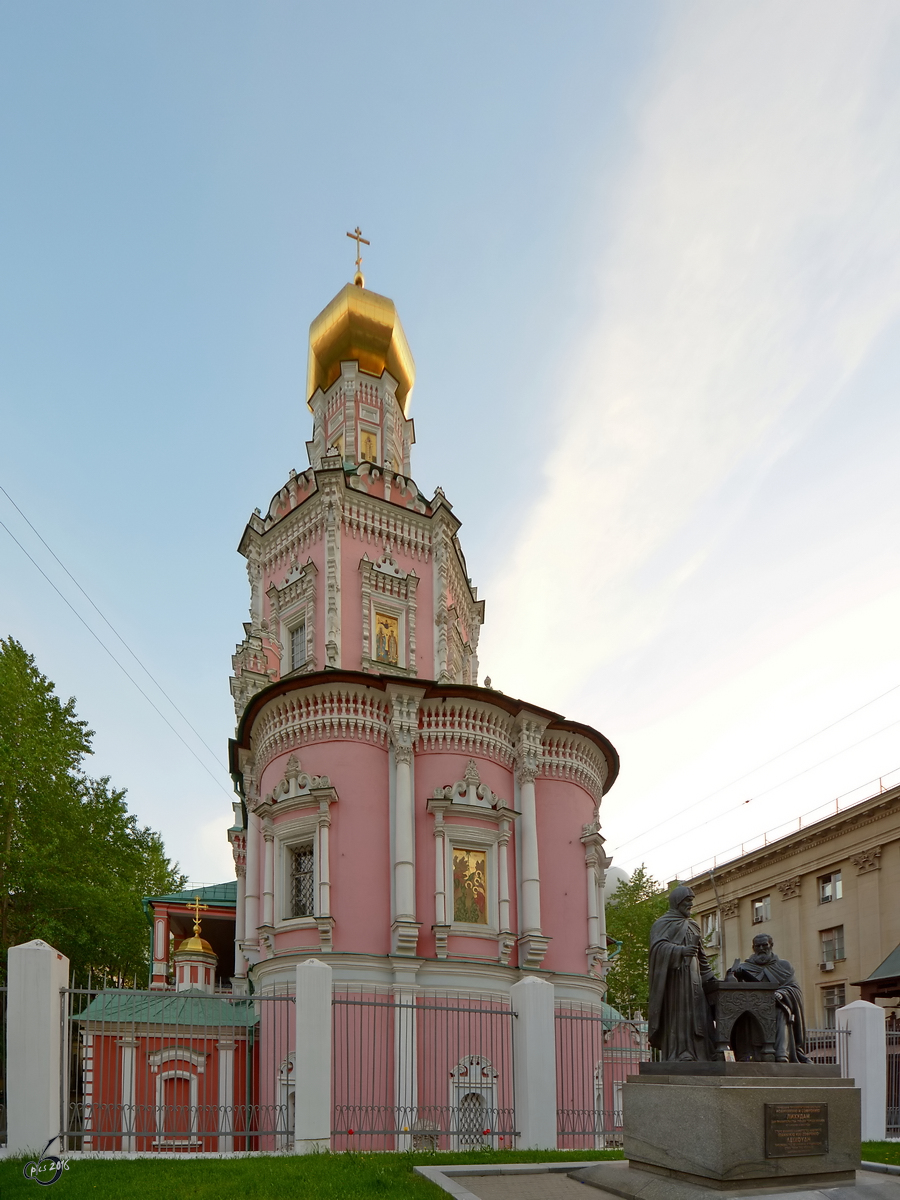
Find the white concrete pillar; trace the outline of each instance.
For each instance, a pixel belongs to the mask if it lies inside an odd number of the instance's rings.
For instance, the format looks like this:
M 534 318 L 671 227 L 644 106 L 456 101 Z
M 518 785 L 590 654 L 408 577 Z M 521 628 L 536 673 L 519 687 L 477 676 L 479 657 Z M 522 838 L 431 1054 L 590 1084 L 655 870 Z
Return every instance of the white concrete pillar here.
M 61 1132 L 60 1096 L 63 1055 L 61 1028 L 61 992 L 68 984 L 69 960 L 42 940 L 35 940 L 9 949 L 7 957 L 7 1069 L 8 1153 L 41 1152 L 51 1139 Z
M 885 1010 L 878 1005 L 860 1000 L 838 1009 L 836 1016 L 837 1029 L 848 1029 L 845 1073 L 854 1079 L 861 1092 L 861 1140 L 884 1141 L 886 1134 L 886 1053 Z
M 500 932 L 507 932 L 511 930 L 510 917 L 509 860 L 508 850 L 510 835 L 510 822 L 503 820 L 500 827 L 501 831 L 498 843 L 498 894 L 499 926 Z
M 264 823 L 263 829 L 264 843 L 264 871 L 263 894 L 263 925 L 271 929 L 274 923 L 274 835 L 271 820 L 267 819 Z
M 606 874 L 606 870 L 599 870 L 597 873 L 596 886 L 596 891 L 598 914 L 598 927 L 597 944 L 605 950 L 607 933 L 606 925 L 605 906 L 605 896 Z
M 435 925 L 442 926 L 446 924 L 447 907 L 446 901 L 445 866 L 445 832 L 442 814 L 438 813 L 436 817 L 434 833 L 435 843 Z
M 245 908 L 245 941 L 255 944 L 258 940 L 259 912 L 259 880 L 260 872 L 259 849 L 259 821 L 254 813 L 248 812 Z
M 135 1051 L 139 1041 L 132 1037 L 122 1037 L 117 1041 L 121 1052 L 121 1101 L 123 1106 L 122 1119 L 122 1127 L 125 1132 L 122 1141 L 122 1151 L 133 1152 L 135 1148 L 135 1140 L 133 1132 L 136 1126 L 135 1115 L 136 1094 L 135 1067 Z
M 295 1154 L 330 1150 L 331 1140 L 332 1082 L 332 969 L 325 963 L 314 958 L 297 965 L 296 990 L 295 1119 L 294 1142 Z
M 219 1037 L 218 1042 L 218 1131 L 217 1148 L 220 1153 L 232 1153 L 234 1148 L 233 1119 L 235 1101 L 234 1090 L 234 1065 L 235 1041 L 234 1037 Z
M 514 1023 L 514 1071 L 516 1122 L 520 1135 L 518 1149 L 556 1149 L 557 1139 L 554 986 L 547 981 L 534 976 L 527 976 L 510 988 L 511 1007 L 518 1015 Z
M 327 802 L 322 802 L 320 808 L 325 810 L 320 814 L 318 828 L 319 845 L 318 850 L 319 898 L 318 916 L 325 917 L 330 916 L 330 859 L 329 840 L 330 819 Z
M 415 995 L 414 991 L 398 988 L 394 992 L 395 1066 L 395 1101 L 398 1111 L 398 1128 L 403 1131 L 397 1135 L 397 1150 L 403 1151 L 412 1149 L 412 1132 L 417 1116 L 417 1045 Z

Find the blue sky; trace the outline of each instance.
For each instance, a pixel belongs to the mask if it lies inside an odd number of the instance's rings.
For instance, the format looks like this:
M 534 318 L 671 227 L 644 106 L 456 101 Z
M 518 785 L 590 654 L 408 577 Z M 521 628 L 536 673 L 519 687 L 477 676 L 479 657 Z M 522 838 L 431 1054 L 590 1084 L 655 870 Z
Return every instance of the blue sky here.
M 309 424 L 304 395 L 307 324 L 352 274 L 353 247 L 343 234 L 359 223 L 372 242 L 364 263 L 369 286 L 396 299 L 417 362 L 415 478 L 424 492 L 443 485 L 458 512 L 471 573 L 488 605 L 481 666 L 497 687 L 598 726 L 618 745 L 623 770 L 601 813 L 610 851 L 628 870 L 641 861 L 665 879 L 900 768 L 900 639 L 900 491 L 897 487 L 900 272 L 900 17 L 891 3 L 673 3 L 389 5 L 85 3 L 0 8 L 0 405 L 0 482 L 198 730 L 211 754 L 145 678 L 1 494 L 0 517 L 159 704 L 215 778 L 193 758 L 1 529 L 0 630 L 18 637 L 96 731 L 93 772 L 109 773 L 195 881 L 228 876 L 226 742 L 234 723 L 226 677 L 248 599 L 237 543 L 247 516 L 304 463 Z

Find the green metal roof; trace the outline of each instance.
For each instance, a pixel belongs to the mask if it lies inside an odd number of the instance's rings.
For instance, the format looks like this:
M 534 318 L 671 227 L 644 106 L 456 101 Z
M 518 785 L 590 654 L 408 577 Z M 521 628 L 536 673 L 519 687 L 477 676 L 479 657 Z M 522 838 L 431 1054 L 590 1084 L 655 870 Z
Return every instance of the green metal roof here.
M 249 1027 L 258 1023 L 259 1018 L 252 1000 L 243 998 L 228 1000 L 196 990 L 187 990 L 179 992 L 163 991 L 152 994 L 113 989 L 98 994 L 84 1010 L 74 1016 L 73 1020 L 108 1024 L 175 1025 L 186 1027 Z
M 222 906 L 236 906 L 237 890 L 237 879 L 226 882 L 192 889 L 175 893 L 144 898 L 150 902 L 159 902 L 178 903 L 188 905 L 199 895 L 201 902 Z
M 900 976 L 900 946 L 899 944 L 878 967 L 867 977 L 865 981 L 877 981 L 883 979 L 894 978 Z

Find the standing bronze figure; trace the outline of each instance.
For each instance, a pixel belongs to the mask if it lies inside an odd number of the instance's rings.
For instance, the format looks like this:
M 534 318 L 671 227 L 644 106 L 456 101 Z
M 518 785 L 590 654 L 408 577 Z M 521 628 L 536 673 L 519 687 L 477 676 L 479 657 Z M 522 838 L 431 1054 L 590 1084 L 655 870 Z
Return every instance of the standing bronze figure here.
M 649 1009 L 649 1042 L 659 1051 L 662 1061 L 712 1061 L 714 1057 L 711 1010 L 703 986 L 713 984 L 715 978 L 704 950 L 699 926 L 690 916 L 694 894 L 688 886 L 678 886 L 670 893 L 668 912 L 656 920 L 651 928 L 649 967 L 650 986 Z

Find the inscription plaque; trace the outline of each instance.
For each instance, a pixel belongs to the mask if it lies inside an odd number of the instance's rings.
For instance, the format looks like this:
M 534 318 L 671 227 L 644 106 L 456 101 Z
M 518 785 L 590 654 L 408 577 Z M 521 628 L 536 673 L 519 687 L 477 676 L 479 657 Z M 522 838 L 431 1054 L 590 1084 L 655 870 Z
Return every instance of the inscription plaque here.
M 819 1155 L 828 1153 L 828 1107 L 826 1103 L 816 1104 L 765 1104 L 765 1154 L 767 1158 Z

